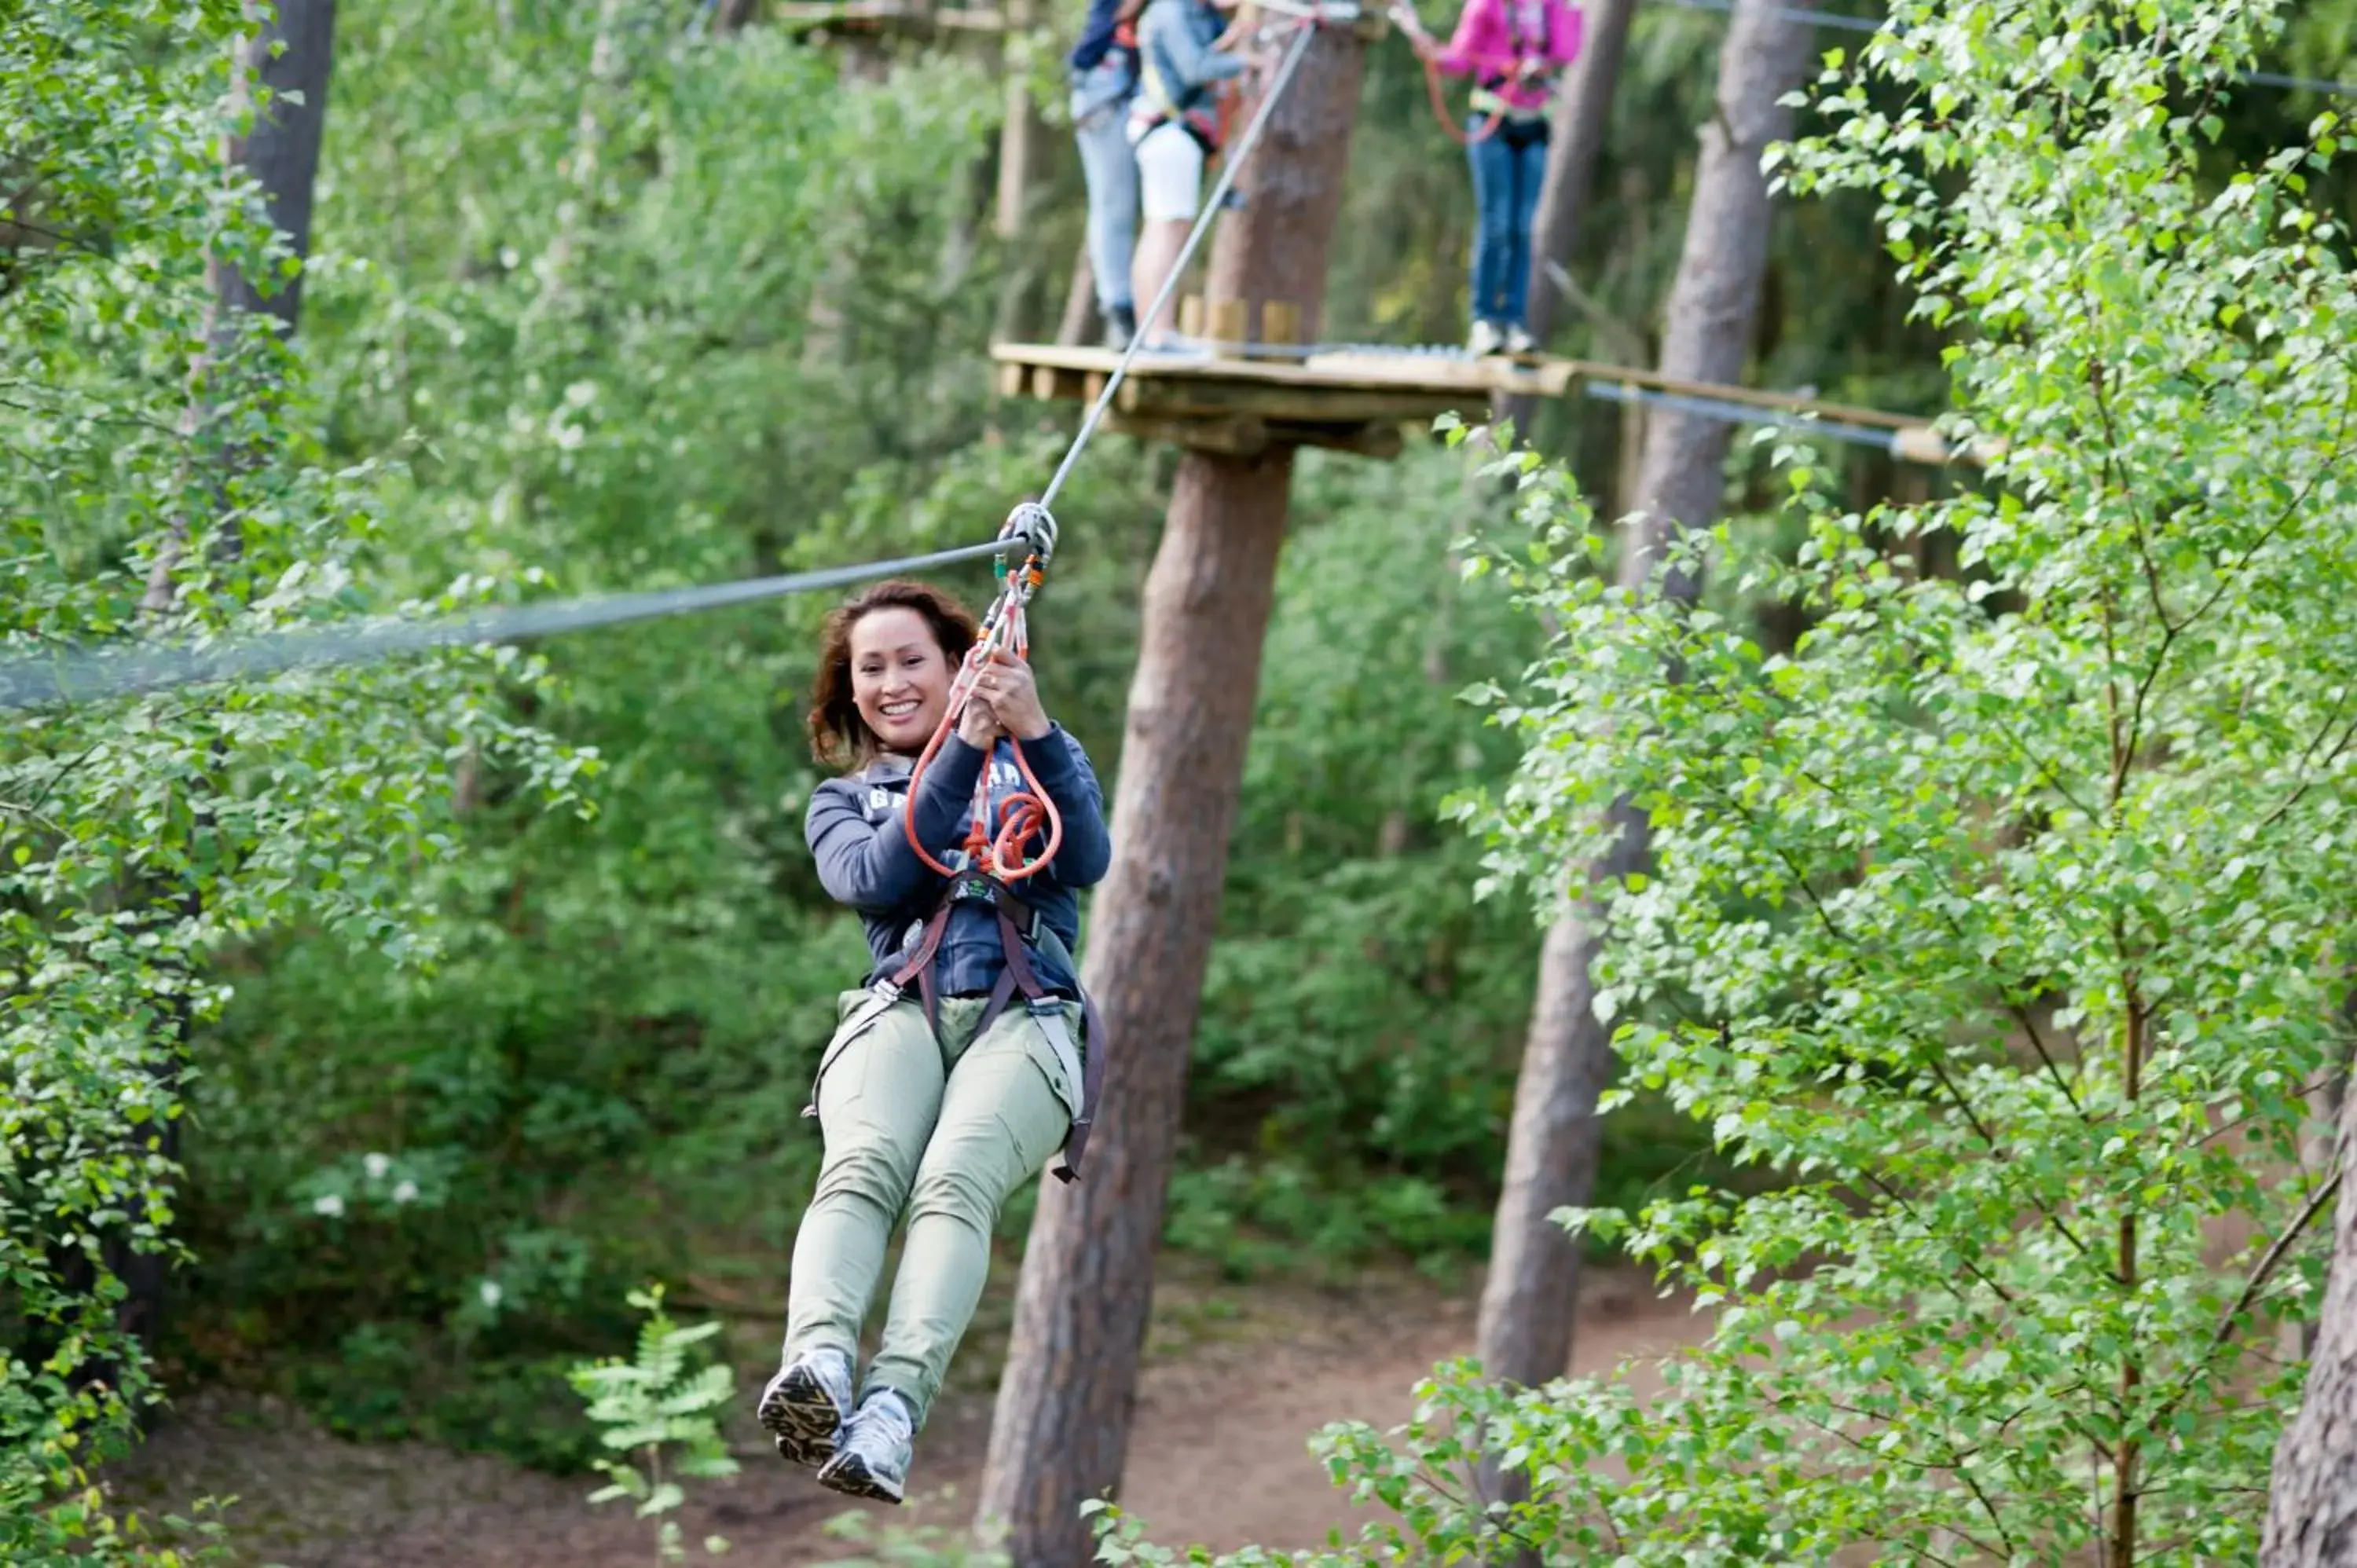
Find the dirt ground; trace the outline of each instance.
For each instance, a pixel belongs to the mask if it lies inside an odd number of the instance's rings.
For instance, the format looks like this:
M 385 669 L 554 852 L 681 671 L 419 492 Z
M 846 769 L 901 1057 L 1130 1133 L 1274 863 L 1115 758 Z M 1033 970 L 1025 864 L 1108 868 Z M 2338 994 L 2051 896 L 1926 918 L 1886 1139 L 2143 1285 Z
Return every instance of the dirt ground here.
M 1164 1542 L 1287 1549 L 1320 1544 L 1330 1527 L 1355 1528 L 1351 1509 L 1308 1452 L 1307 1438 L 1328 1420 L 1361 1419 L 1387 1427 L 1407 1417 L 1413 1387 L 1437 1361 L 1472 1350 L 1474 1280 L 1448 1290 L 1416 1279 L 1387 1278 L 1331 1291 L 1291 1285 L 1219 1286 L 1178 1278 L 1157 1283 L 1156 1319 L 1123 1488 L 1124 1504 Z M 595 1481 L 548 1477 L 499 1460 L 411 1444 L 366 1446 L 340 1441 L 279 1402 L 211 1391 L 192 1395 L 113 1480 L 124 1501 L 146 1509 L 205 1495 L 237 1497 L 231 1527 L 249 1562 L 307 1568 L 615 1568 L 651 1562 L 648 1527 L 612 1506 L 594 1511 L 583 1501 Z M 920 1441 L 909 1508 L 898 1511 L 840 1498 L 778 1463 L 740 1408 L 729 1434 L 745 1468 L 736 1478 L 703 1484 L 680 1517 L 691 1541 L 716 1532 L 732 1542 L 726 1561 L 756 1568 L 810 1568 L 853 1554 L 823 1527 L 850 1509 L 952 1528 L 966 1522 L 987 1439 L 993 1373 L 1004 1325 L 981 1324 Z M 1576 1370 L 1604 1370 L 1626 1357 L 1654 1355 L 1699 1337 L 1703 1325 L 1681 1301 L 1658 1299 L 1641 1276 L 1608 1273 L 1590 1276 L 1577 1329 Z M 770 1326 L 752 1320 L 730 1326 L 740 1369 L 758 1365 Z

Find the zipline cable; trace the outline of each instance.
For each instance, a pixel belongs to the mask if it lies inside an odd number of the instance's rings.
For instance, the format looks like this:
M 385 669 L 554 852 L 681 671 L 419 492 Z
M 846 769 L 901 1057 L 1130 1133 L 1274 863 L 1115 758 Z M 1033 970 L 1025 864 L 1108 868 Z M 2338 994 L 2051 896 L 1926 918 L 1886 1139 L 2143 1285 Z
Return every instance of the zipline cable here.
M 420 621 L 391 621 L 311 630 L 295 630 L 216 642 L 123 643 L 97 649 L 81 648 L 0 661 L 0 711 L 157 691 L 189 684 L 371 660 L 403 653 L 509 641 L 729 607 L 961 563 L 999 553 L 1007 547 L 1003 538 L 917 555 L 705 586 L 584 598 Z

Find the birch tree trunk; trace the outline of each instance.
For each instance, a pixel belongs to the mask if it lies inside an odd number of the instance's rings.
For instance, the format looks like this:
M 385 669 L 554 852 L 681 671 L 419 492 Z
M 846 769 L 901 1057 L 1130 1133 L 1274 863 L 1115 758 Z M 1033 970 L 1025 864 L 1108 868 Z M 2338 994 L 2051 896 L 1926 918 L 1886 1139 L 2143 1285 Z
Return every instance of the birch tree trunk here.
M 1489 1377 L 1534 1386 L 1564 1374 L 1569 1359 L 1578 1279 L 1577 1244 L 1547 1217 L 1560 1207 L 1583 1205 L 1591 1194 L 1600 1137 L 1597 1101 L 1610 1070 L 1610 1031 L 1593 1013 L 1593 964 L 1604 936 L 1600 908 L 1586 896 L 1549 930 L 1510 1135 L 1507 1165 L 1479 1319 L 1479 1354 Z M 1661 370 L 1682 379 L 1737 383 L 1745 368 L 1768 257 L 1770 204 L 1760 162 L 1769 144 L 1792 134 L 1792 112 L 1777 102 L 1802 83 L 1811 55 L 1808 31 L 1773 16 L 1770 0 L 1738 0 L 1720 60 L 1716 114 L 1701 130 L 1701 154 L 1682 254 L 1670 297 Z M 1707 524 L 1717 512 L 1732 433 L 1727 424 L 1668 409 L 1652 413 L 1618 572 L 1621 586 L 1641 591 L 1681 532 Z M 1609 854 L 1579 871 L 1577 885 L 1587 888 L 1622 877 L 1648 863 L 1649 830 L 1643 814 L 1622 801 L 1609 814 L 1620 830 Z M 1698 575 L 1678 572 L 1660 585 L 1673 599 L 1692 604 L 1702 587 Z M 1522 1479 L 1491 1471 L 1492 1496 L 1519 1496 Z
M 1043 1190 L 1028 1243 L 979 1506 L 985 1533 L 1004 1530 L 1016 1568 L 1080 1568 L 1094 1556 L 1081 1503 L 1114 1492 L 1122 1475 L 1201 983 L 1217 916 L 1288 503 L 1292 450 L 1281 448 L 1252 460 L 1189 452 L 1181 458 L 1164 531 L 1148 578 L 1113 819 L 1114 862 L 1093 910 L 1083 976 L 1104 1015 L 1107 1077 L 1082 1180 Z M 1244 174 L 1251 205 L 1222 219 L 1211 268 L 1211 296 L 1296 302 L 1313 321 L 1322 295 L 1364 64 L 1363 45 L 1341 28 L 1318 33 Z
M 2357 1095 L 2344 1091 L 2341 1098 L 2336 1165 L 2340 1176 L 2331 1260 L 2300 1409 L 2280 1439 L 2273 1467 L 2270 1498 L 2260 1557 L 2263 1568 L 2357 1568 L 2357 1183 L 2350 1169 L 2357 1150 Z

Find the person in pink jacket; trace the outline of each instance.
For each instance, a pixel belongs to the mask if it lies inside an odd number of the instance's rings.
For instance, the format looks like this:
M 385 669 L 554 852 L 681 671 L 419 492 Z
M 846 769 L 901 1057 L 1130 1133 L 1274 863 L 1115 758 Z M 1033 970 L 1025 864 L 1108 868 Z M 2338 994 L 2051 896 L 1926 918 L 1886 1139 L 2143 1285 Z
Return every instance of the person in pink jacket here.
M 1471 329 L 1469 345 L 1475 354 L 1527 352 L 1535 347 L 1526 324 L 1534 217 L 1544 173 L 1549 134 L 1548 107 L 1562 70 L 1577 59 L 1582 40 L 1583 13 L 1568 0 L 1467 0 L 1451 40 L 1442 47 L 1407 15 L 1411 41 L 1419 55 L 1446 74 L 1473 77 L 1469 149 L 1478 214 L 1471 268 Z

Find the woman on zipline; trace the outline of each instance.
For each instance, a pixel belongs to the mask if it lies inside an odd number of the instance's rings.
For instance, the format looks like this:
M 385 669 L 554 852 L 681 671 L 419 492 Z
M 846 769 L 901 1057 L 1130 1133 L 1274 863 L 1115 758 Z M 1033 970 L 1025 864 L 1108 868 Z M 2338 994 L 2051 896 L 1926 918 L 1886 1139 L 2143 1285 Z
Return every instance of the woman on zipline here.
M 838 1026 L 822 1057 L 812 1101 L 824 1143 L 821 1175 L 794 1243 L 781 1368 L 763 1391 L 757 1414 L 788 1460 L 817 1466 L 820 1483 L 848 1494 L 900 1502 L 913 1444 L 986 1279 L 994 1226 L 1005 1198 L 1072 1137 L 1075 1160 L 1083 1088 L 1079 1052 L 1103 1048 L 1083 1036 L 1076 965 L 1080 891 L 1104 876 L 1111 854 L 1099 786 L 1083 748 L 1044 713 L 1028 664 L 1005 655 L 986 665 L 911 794 L 918 759 L 948 714 L 954 680 L 979 634 L 975 618 L 952 597 L 920 582 L 889 581 L 866 588 L 827 619 L 807 725 L 816 757 L 845 772 L 819 785 L 807 809 L 806 835 L 826 891 L 862 916 L 874 963 L 866 987 L 838 997 Z M 910 843 L 903 811 L 932 859 L 953 865 L 986 765 L 990 829 L 998 832 L 1006 806 L 1038 806 L 1032 785 L 1061 818 L 1061 840 L 1046 867 L 1020 882 L 1019 925 L 992 896 L 945 903 L 952 886 Z M 877 1353 L 862 1380 L 856 1378 L 859 1332 L 882 1269 L 888 1236 L 905 1210 L 909 1226 Z M 962 891 L 989 893 L 978 878 L 960 878 Z M 1026 993 L 1007 1005 L 1014 977 Z
M 1567 0 L 1468 0 L 1450 42 L 1443 48 L 1426 32 L 1411 9 L 1401 14 L 1416 54 L 1443 74 L 1476 77 L 1466 135 L 1478 209 L 1471 264 L 1470 351 L 1477 355 L 1529 352 L 1536 346 L 1526 326 L 1534 218 L 1544 175 L 1549 136 L 1548 107 L 1560 72 L 1579 54 L 1583 13 Z

